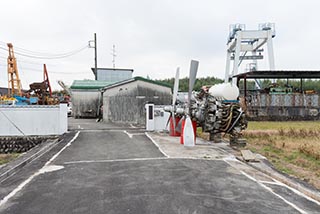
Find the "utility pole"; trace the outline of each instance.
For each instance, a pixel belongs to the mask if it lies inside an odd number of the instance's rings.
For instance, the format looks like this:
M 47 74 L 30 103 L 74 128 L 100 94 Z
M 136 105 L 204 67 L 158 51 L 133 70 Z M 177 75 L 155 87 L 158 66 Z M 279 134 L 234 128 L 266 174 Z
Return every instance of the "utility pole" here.
M 112 53 L 111 54 L 113 58 L 112 62 L 113 64 L 113 69 L 115 69 L 115 57 L 117 56 L 116 53 L 116 49 L 114 44 L 113 46 Z
M 89 48 L 94 48 L 94 55 L 95 53 L 94 60 L 94 64 L 95 62 L 94 68 L 95 80 L 97 80 L 97 42 L 96 33 L 94 33 L 94 40 L 89 40 L 88 45 Z
M 97 77 L 97 42 L 96 33 L 94 33 L 94 41 L 95 55 L 95 73 Z

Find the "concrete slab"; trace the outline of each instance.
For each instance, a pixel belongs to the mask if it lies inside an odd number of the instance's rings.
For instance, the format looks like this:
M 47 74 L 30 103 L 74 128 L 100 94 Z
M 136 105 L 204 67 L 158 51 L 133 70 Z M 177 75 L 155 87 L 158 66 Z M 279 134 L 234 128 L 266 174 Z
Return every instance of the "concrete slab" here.
M 148 133 L 152 141 L 140 130 L 130 128 L 123 130 L 113 124 L 103 125 L 97 130 L 92 120 L 86 120 L 86 129 L 82 129 L 76 138 L 70 139 L 50 156 L 38 160 L 39 170 L 30 174 L 26 172 L 14 177 L 13 181 L 21 181 L 19 186 L 10 193 L 6 200 L 0 200 L 0 213 L 33 213 L 158 213 L 290 213 L 298 213 L 317 212 L 320 208 L 318 203 L 307 198 L 296 191 L 288 192 L 277 189 L 280 184 L 285 188 L 290 189 L 276 181 L 272 177 L 257 170 L 245 163 L 238 161 L 232 153 L 232 149 L 226 144 L 214 144 L 204 141 L 198 140 L 198 145 L 190 150 L 179 144 L 179 138 L 170 137 L 165 134 Z M 301 197 L 290 195 L 295 194 Z
M 258 161 L 256 159 L 255 153 L 254 155 L 250 150 L 240 150 L 242 156 L 245 161 L 250 162 L 254 162 Z
M 233 155 L 229 152 L 231 150 L 226 143 L 210 143 L 199 138 L 196 141 L 196 146 L 191 148 L 185 147 L 180 143 L 180 137 L 172 137 L 165 133 L 149 132 L 151 133 L 147 133 L 158 145 L 163 152 L 169 157 L 174 158 L 194 158 L 217 159 L 222 159 Z
M 228 143 L 212 143 L 208 141 L 197 138 L 197 144 L 194 148 L 190 149 L 185 147 L 179 143 L 179 137 L 173 137 L 169 136 L 165 133 L 148 133 L 155 141 L 160 150 L 162 150 L 168 157 L 175 158 L 205 159 L 212 160 L 218 159 L 223 160 L 231 166 L 249 176 L 257 182 L 277 182 L 287 186 L 287 188 L 292 188 L 297 190 L 297 194 L 301 194 L 309 200 L 316 200 L 314 201 L 319 207 L 320 203 L 320 193 L 316 189 L 304 184 L 276 171 L 275 169 L 266 164 L 267 160 L 263 157 L 259 158 L 259 162 L 250 162 L 249 165 L 236 159 L 237 152 L 231 148 Z
M 23 195 L 14 198 L 1 209 L 0 213 L 19 213 L 22 209 L 24 214 L 33 213 L 40 213 L 44 211 L 48 214 L 57 213 L 134 213 L 138 214 L 147 213 L 266 213 L 300 213 L 263 189 L 256 183 L 250 180 L 223 161 L 192 160 L 186 159 L 167 159 L 162 160 L 134 161 L 103 163 L 68 164 L 61 170 L 40 175 L 23 191 Z
M 68 148 L 59 156 L 59 160 L 55 164 L 60 164 L 66 162 L 87 161 L 96 160 L 94 161 L 103 160 L 126 159 L 139 158 L 144 158 L 165 157 L 149 140 L 144 133 L 135 134 L 130 139 L 130 132 L 125 133 L 124 131 L 110 130 L 111 131 L 84 132 L 80 132 L 79 136 L 77 140 L 73 145 L 74 146 Z

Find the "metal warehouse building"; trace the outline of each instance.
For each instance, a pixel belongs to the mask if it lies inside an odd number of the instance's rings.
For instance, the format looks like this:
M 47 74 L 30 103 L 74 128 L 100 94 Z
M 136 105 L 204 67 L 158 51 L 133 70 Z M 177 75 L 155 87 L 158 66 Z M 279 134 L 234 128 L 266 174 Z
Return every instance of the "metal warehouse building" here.
M 106 81 L 84 80 L 74 80 L 74 81 L 70 88 L 71 89 L 72 99 L 72 106 L 73 116 L 76 118 L 94 118 L 98 117 L 101 100 L 102 98 L 100 89 L 114 82 L 110 82 Z
M 153 103 L 156 105 L 170 105 L 172 97 L 171 87 L 165 84 L 155 81 L 147 79 L 140 77 L 136 77 L 120 82 L 114 83 L 103 88 L 103 117 L 104 121 L 119 122 L 145 125 L 146 110 L 145 109 L 145 104 L 149 103 Z
M 75 80 L 70 88 L 72 95 L 72 104 L 73 116 L 76 118 L 97 118 L 99 115 L 99 109 L 102 102 L 102 97 L 100 89 L 101 89 L 111 84 L 122 81 L 127 80 L 132 78 L 133 69 L 104 68 L 97 68 L 97 72 L 93 67 L 92 71 L 95 76 L 95 80 Z

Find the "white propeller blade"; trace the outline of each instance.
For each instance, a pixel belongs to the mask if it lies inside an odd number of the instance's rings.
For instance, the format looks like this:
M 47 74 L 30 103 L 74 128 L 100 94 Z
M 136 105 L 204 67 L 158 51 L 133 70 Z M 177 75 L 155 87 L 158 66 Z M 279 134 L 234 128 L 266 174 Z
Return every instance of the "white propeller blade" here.
M 189 81 L 188 100 L 188 107 L 187 111 L 188 113 L 185 118 L 185 124 L 183 130 L 183 134 L 184 146 L 188 147 L 192 147 L 195 146 L 195 135 L 191 119 L 189 114 L 190 114 L 189 110 L 191 103 L 191 96 L 192 92 L 196 79 L 196 77 L 198 69 L 199 62 L 194 60 L 191 60 L 189 77 Z
M 194 130 L 192 124 L 192 122 L 189 116 L 187 114 L 185 121 L 184 129 L 183 130 L 183 134 L 184 146 L 188 147 L 192 147 L 195 146 L 195 135 Z
M 176 72 L 174 84 L 173 93 L 173 99 L 172 104 L 174 107 L 177 97 L 177 96 L 179 85 L 179 80 L 180 68 L 178 67 Z
M 191 95 L 196 79 L 198 68 L 199 62 L 195 60 L 191 60 L 190 68 L 189 79 L 189 83 L 188 100 L 188 106 L 190 106 Z
M 179 87 L 179 79 L 180 69 L 178 66 L 175 77 L 173 93 L 172 108 L 171 116 L 172 118 L 173 128 L 174 136 L 176 131 L 175 126 L 176 126 L 175 115 L 174 110 L 175 112 L 175 107 L 177 96 L 178 91 Z

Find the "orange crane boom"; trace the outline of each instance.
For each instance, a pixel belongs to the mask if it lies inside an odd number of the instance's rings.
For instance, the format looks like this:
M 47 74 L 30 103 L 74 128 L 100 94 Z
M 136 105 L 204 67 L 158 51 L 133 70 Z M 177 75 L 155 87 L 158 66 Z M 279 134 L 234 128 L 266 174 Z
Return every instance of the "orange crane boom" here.
M 9 55 L 7 60 L 8 80 L 8 97 L 12 97 L 14 95 L 22 96 L 22 94 L 21 87 L 22 89 L 21 82 L 19 76 L 16 59 L 14 55 L 13 46 L 11 43 L 7 43 L 7 45 L 9 49 Z

